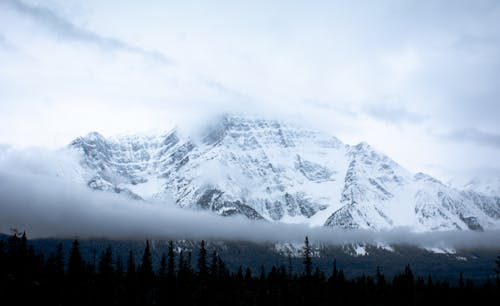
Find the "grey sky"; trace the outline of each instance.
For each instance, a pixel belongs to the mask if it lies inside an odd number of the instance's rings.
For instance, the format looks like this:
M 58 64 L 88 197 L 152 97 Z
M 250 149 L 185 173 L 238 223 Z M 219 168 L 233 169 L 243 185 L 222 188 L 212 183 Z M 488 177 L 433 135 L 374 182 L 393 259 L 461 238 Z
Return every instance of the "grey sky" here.
M 115 38 L 103 36 L 74 24 L 68 19 L 54 11 L 46 7 L 37 5 L 31 5 L 22 1 L 16 0 L 4 0 L 4 5 L 8 8 L 22 15 L 32 19 L 40 26 L 45 27 L 53 34 L 64 40 L 73 41 L 94 45 L 109 51 L 120 51 L 137 53 L 147 58 L 157 60 L 164 64 L 171 62 L 166 56 L 159 52 L 146 50 L 130 44 Z
M 463 130 L 457 130 L 446 136 L 451 140 L 456 141 L 471 142 L 480 145 L 490 146 L 494 148 L 500 149 L 500 134 L 488 133 L 476 130 L 477 129 L 467 129 Z
M 243 1 L 162 1 L 145 3 L 134 1 L 52 1 L 0 0 L 0 143 L 16 146 L 63 146 L 79 135 L 95 130 L 109 136 L 122 133 L 169 129 L 178 124 L 191 124 L 219 112 L 234 112 L 281 117 L 328 131 L 350 145 L 365 140 L 412 171 L 423 171 L 442 179 L 484 175 L 500 175 L 495 169 L 500 169 L 498 137 L 500 133 L 500 3 L 496 1 Z

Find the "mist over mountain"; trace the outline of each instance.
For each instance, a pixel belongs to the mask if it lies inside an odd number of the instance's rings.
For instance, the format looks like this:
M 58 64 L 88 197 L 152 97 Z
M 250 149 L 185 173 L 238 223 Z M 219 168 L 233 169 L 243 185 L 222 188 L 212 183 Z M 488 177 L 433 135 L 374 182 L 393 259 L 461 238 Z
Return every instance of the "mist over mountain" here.
M 40 149 L 24 150 L 4 148 L 0 160 L 0 200 L 2 211 L 0 217 L 1 231 L 6 233 L 12 228 L 28 231 L 32 237 L 105 237 L 117 239 L 152 238 L 249 240 L 258 242 L 287 241 L 300 243 L 306 234 L 316 241 L 335 244 L 360 244 L 385 245 L 407 243 L 429 249 L 441 250 L 457 248 L 482 247 L 490 248 L 498 245 L 498 236 L 500 201 L 498 196 L 468 187 L 462 190 L 450 186 L 422 173 L 413 174 L 366 143 L 351 146 L 328 134 L 269 119 L 227 115 L 216 119 L 195 133 L 178 128 L 163 134 L 123 136 L 108 138 L 94 132 L 76 139 L 66 147 L 53 151 Z
M 482 188 L 480 183 L 470 184 L 463 189 L 453 188 L 423 173 L 412 173 L 387 156 L 363 142 L 353 146 L 345 144 L 334 136 L 318 131 L 302 128 L 282 121 L 233 115 L 225 115 L 216 118 L 199 133 L 185 134 L 179 128 L 160 135 L 132 135 L 107 139 L 95 131 L 70 143 L 70 149 L 81 153 L 80 169 L 72 171 L 92 189 L 124 194 L 133 199 L 160 202 L 174 201 L 177 207 L 200 210 L 208 210 L 222 216 L 241 215 L 253 220 L 263 220 L 351 229 L 385 230 L 404 226 L 420 232 L 442 230 L 480 230 L 500 228 L 500 193 L 491 187 Z

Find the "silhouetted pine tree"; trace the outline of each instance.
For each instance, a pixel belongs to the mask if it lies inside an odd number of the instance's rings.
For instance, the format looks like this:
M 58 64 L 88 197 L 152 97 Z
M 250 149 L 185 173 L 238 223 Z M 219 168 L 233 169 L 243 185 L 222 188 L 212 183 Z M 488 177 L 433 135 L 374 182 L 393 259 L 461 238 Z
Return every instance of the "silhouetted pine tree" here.
M 229 271 L 228 271 L 224 262 L 219 255 L 218 257 L 217 255 L 218 267 L 220 277 L 224 278 L 228 276 L 229 275 Z
M 24 235 L 15 234 L 0 242 L 0 301 L 6 305 L 38 304 L 59 305 L 122 305 L 126 304 L 143 305 L 153 304 L 184 305 L 306 305 L 483 305 L 498 299 L 498 287 L 490 280 L 479 286 L 460 274 L 451 284 L 446 281 L 433 280 L 429 275 L 427 282 L 421 277 L 414 275 L 409 265 L 390 282 L 385 277 L 378 267 L 374 277 L 364 275 L 346 280 L 343 272 L 334 260 L 331 277 L 326 281 L 320 269 L 316 268 L 309 277 L 298 277 L 289 273 L 284 265 L 273 266 L 267 276 L 262 266 L 260 278 L 253 278 L 251 269 L 247 267 L 243 276 L 243 266 L 233 273 L 228 272 L 223 261 L 216 253 L 212 254 L 210 269 L 210 280 L 197 277 L 200 273 L 200 260 L 198 260 L 197 273 L 193 272 L 182 251 L 179 256 L 179 268 L 178 277 L 170 285 L 166 278 L 155 278 L 151 268 L 151 278 L 144 278 L 136 273 L 133 253 L 129 252 L 128 269 L 127 277 L 121 273 L 114 273 L 112 250 L 108 247 L 98 259 L 97 271 L 85 270 L 85 264 L 82 258 L 79 241 L 75 239 L 71 248 L 66 282 L 64 277 L 57 277 L 61 272 L 56 266 L 61 265 L 64 274 L 63 250 L 61 245 L 44 263 L 42 254 L 36 251 Z M 168 274 L 169 256 L 163 254 L 159 268 L 163 275 Z M 148 265 L 143 263 L 151 260 L 151 248 L 147 241 L 140 272 Z M 494 263 L 499 266 L 498 259 Z
M 113 304 L 113 291 L 114 285 L 113 283 L 115 276 L 116 278 L 115 271 L 113 264 L 113 255 L 111 247 L 107 247 L 100 257 L 98 261 L 97 274 L 97 300 L 103 304 Z
M 140 267 L 140 272 L 143 277 L 147 277 L 148 278 L 152 277 L 153 273 L 152 260 L 152 256 L 150 248 L 150 243 L 147 239 L 142 260 Z
M 102 254 L 99 260 L 98 267 L 98 273 L 102 275 L 103 276 L 109 277 L 114 273 L 113 260 L 113 256 L 111 247 L 107 247 L 105 251 Z
M 206 248 L 204 239 L 200 242 L 200 247 L 198 255 L 197 270 L 198 277 L 201 279 L 206 279 L 208 275 L 207 254 Z
M 311 251 L 308 238 L 306 235 L 303 250 L 303 258 L 304 270 L 304 274 L 306 277 L 310 277 L 312 272 L 312 266 Z
M 134 257 L 132 249 L 131 251 L 130 249 L 127 261 L 127 275 L 128 277 L 132 277 L 135 274 L 136 270 L 135 258 Z
M 56 274 L 62 276 L 64 273 L 65 264 L 64 261 L 63 247 L 62 243 L 58 243 L 57 248 L 56 246 L 56 251 L 54 259 L 55 271 Z
M 210 277 L 214 279 L 220 276 L 219 273 L 218 260 L 218 256 L 216 251 L 214 250 L 212 254 L 212 258 L 210 268 Z
M 178 274 L 182 274 L 185 273 L 185 269 L 186 269 L 185 265 L 186 265 L 184 258 L 184 253 L 182 249 L 179 254 L 178 267 Z
M 166 255 L 167 254 L 163 253 L 162 254 L 160 262 L 160 265 L 158 270 L 158 274 L 161 278 L 165 278 L 167 273 L 167 260 Z
M 167 278 L 167 256 L 164 251 L 162 254 L 160 261 L 158 272 L 158 276 L 159 276 L 157 284 L 159 291 L 157 295 L 158 295 L 158 304 L 163 305 L 163 304 L 167 304 L 168 299 L 169 301 L 170 290 Z
M 118 275 L 122 275 L 124 271 L 124 265 L 123 260 L 121 256 L 117 256 L 116 259 L 116 266 L 115 270 Z
M 185 266 L 186 270 L 189 274 L 193 274 L 192 261 L 192 253 L 193 252 L 189 251 L 186 256 L 185 262 Z
M 125 276 L 125 290 L 123 294 L 128 304 L 138 304 L 137 297 L 138 293 L 137 282 L 137 267 L 134 254 L 131 249 L 128 254 L 127 261 L 127 268 Z
M 167 271 L 167 277 L 171 280 L 173 280 L 175 276 L 175 257 L 173 241 L 171 240 L 170 239 L 169 246 L 168 254 Z
M 244 278 L 243 277 L 243 269 L 241 265 L 240 265 L 234 277 L 235 279 L 238 283 L 242 283 Z
M 497 284 L 500 288 L 500 255 L 496 257 L 495 264 L 496 266 L 494 270 L 496 274 Z
M 247 266 L 245 273 L 244 279 L 247 284 L 251 282 L 253 278 L 252 277 L 252 273 L 250 268 L 248 267 Z
M 260 270 L 260 274 L 259 279 L 260 281 L 264 281 L 266 278 L 266 273 L 264 265 L 261 265 Z
M 68 263 L 68 275 L 71 277 L 81 278 L 85 271 L 85 264 L 82 257 L 80 249 L 80 245 L 78 239 L 75 239 L 72 244 L 70 251 Z

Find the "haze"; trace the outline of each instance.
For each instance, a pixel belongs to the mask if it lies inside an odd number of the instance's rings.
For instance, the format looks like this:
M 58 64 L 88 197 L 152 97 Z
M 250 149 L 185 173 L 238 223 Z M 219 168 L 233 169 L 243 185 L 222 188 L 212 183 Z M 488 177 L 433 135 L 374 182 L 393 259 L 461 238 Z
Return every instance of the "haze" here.
M 179 208 L 172 202 L 155 203 L 133 200 L 123 195 L 93 190 L 80 182 L 58 176 L 59 167 L 62 163 L 67 165 L 78 161 L 67 152 L 39 150 L 9 151 L 0 155 L 0 233 L 8 233 L 12 230 L 26 231 L 31 238 L 57 237 L 66 238 L 151 239 L 217 239 L 239 241 L 269 242 L 282 241 L 301 243 L 307 234 L 312 241 L 334 244 L 358 243 L 380 245 L 409 244 L 426 248 L 450 249 L 477 248 L 500 248 L 499 230 L 489 230 L 484 232 L 462 231 L 448 231 L 417 233 L 405 228 L 398 228 L 388 231 L 344 230 L 295 224 L 287 224 L 276 222 L 253 221 L 242 217 L 222 217 L 206 211 L 183 209 Z
M 326 130 L 350 145 L 365 140 L 414 172 L 422 171 L 444 180 L 466 180 L 474 176 L 500 176 L 500 122 L 499 82 L 500 70 L 500 2 L 494 1 L 352 1 L 348 3 L 329 1 L 152 1 L 147 3 L 134 1 L 58 1 L 2 0 L 0 8 L 0 144 L 17 147 L 39 146 L 57 148 L 90 131 L 98 131 L 107 136 L 156 130 L 167 130 L 177 125 L 195 123 L 208 114 L 227 112 L 275 116 Z

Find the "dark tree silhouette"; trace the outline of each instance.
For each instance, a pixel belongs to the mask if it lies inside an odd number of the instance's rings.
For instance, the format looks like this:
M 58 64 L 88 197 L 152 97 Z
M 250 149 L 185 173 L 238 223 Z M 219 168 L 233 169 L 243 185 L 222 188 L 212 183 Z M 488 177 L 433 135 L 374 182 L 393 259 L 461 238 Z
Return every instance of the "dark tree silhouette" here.
M 134 257 L 132 249 L 131 251 L 130 249 L 127 261 L 127 276 L 131 277 L 131 276 L 135 274 L 136 270 L 135 258 Z
M 122 274 L 124 271 L 124 265 L 123 260 L 121 256 L 118 256 L 116 259 L 116 266 L 115 270 L 118 274 Z
M 114 272 L 112 250 L 107 247 L 97 261 L 97 271 L 85 267 L 82 253 L 91 258 L 92 247 L 82 248 L 76 238 L 71 248 L 67 272 L 56 267 L 59 260 L 64 267 L 61 245 L 46 260 L 23 235 L 16 233 L 11 237 L 0 239 L 0 300 L 3 305 L 132 305 L 280 305 L 292 306 L 298 305 L 486 305 L 498 299 L 500 285 L 488 280 L 478 285 L 460 273 L 450 283 L 438 279 L 434 280 L 429 276 L 426 281 L 406 266 L 403 271 L 388 279 L 378 267 L 374 276 L 364 274 L 360 276 L 346 279 L 343 270 L 338 268 L 334 259 L 331 276 L 327 280 L 320 269 L 316 268 L 309 273 L 305 272 L 301 275 L 291 274 L 285 265 L 272 265 L 268 274 L 261 268 L 260 278 L 253 277 L 250 267 L 239 266 L 237 271 L 229 272 L 221 258 L 216 252 L 212 253 L 210 270 L 207 266 L 205 241 L 201 243 L 196 272 L 192 270 L 185 252 L 180 251 L 178 273 L 173 273 L 172 280 L 153 273 L 157 270 L 163 276 L 168 275 L 170 255 L 165 254 L 153 270 L 151 248 L 147 240 L 139 272 L 135 272 L 134 253 L 129 252 L 127 274 Z M 495 261 L 496 269 L 500 269 L 500 257 Z M 306 259 L 304 255 L 304 270 L 309 270 Z M 205 272 L 210 274 L 205 278 L 201 277 Z
M 202 279 L 206 279 L 208 275 L 207 254 L 207 252 L 204 239 L 202 240 L 200 244 L 199 252 L 198 256 L 197 269 L 198 276 Z
M 158 274 L 161 278 L 165 278 L 165 277 L 167 273 L 167 260 L 165 252 L 164 254 L 163 252 L 160 261 L 160 265 L 158 270 Z
M 213 278 L 217 277 L 219 274 L 219 270 L 218 261 L 219 263 L 217 252 L 214 250 L 212 254 L 212 259 L 210 267 L 210 276 Z
M 498 256 L 497 257 L 495 261 L 496 266 L 495 269 L 494 269 L 498 279 L 499 277 L 500 279 L 500 255 Z
M 72 244 L 70 251 L 68 263 L 68 275 L 70 276 L 77 277 L 77 278 L 82 276 L 82 275 L 85 271 L 85 264 L 82 257 L 80 249 L 80 245 L 78 239 L 75 239 Z
M 171 281 L 175 276 L 175 257 L 173 241 L 171 240 L 170 239 L 169 246 L 168 255 L 167 272 L 167 276 Z
M 304 270 L 304 274 L 306 277 L 310 277 L 312 273 L 312 267 L 311 250 L 308 237 L 306 235 L 303 250 L 303 258 Z
M 179 254 L 178 268 L 178 272 L 179 274 L 183 274 L 185 272 L 186 268 L 186 264 L 184 258 L 184 252 L 181 250 Z
M 64 273 L 64 264 L 65 266 L 64 260 L 63 247 L 62 243 L 59 243 L 57 246 L 55 255 L 54 260 L 55 273 L 59 275 L 63 275 Z
M 152 256 L 150 248 L 150 243 L 147 239 L 142 260 L 140 267 L 140 273 L 141 273 L 143 277 L 151 277 L 153 274 L 152 260 Z
M 111 276 L 114 272 L 113 261 L 113 256 L 111 247 L 107 247 L 106 249 L 101 256 L 99 260 L 98 267 L 98 273 L 102 275 L 107 277 Z

